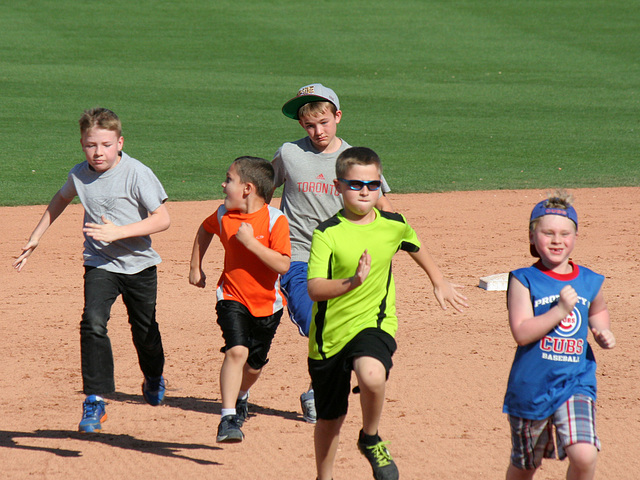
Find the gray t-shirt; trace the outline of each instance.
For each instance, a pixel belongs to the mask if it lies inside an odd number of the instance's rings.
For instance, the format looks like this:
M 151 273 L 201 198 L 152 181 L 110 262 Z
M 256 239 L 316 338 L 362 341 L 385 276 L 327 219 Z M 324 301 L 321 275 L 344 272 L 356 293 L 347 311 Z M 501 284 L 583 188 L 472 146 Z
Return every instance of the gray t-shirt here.
M 118 165 L 100 174 L 88 166 L 86 161 L 78 164 L 70 170 L 67 181 L 60 190 L 61 195 L 68 199 L 78 196 L 85 210 L 84 222 L 103 224 L 101 217 L 104 216 L 116 225 L 125 225 L 141 221 L 158 208 L 166 201 L 167 195 L 162 185 L 150 168 L 123 152 Z M 151 236 L 132 237 L 109 243 L 95 240 L 85 234 L 84 249 L 84 265 L 101 268 L 114 273 L 135 274 L 162 261 L 156 250 L 151 249 Z
M 297 141 L 284 143 L 276 153 L 272 162 L 275 172 L 275 186 L 278 187 L 284 184 L 280 208 L 285 214 L 289 222 L 292 252 L 291 261 L 308 262 L 313 231 L 319 223 L 335 215 L 343 206 L 342 198 L 335 188 L 333 181 L 336 177 L 335 168 L 337 157 L 350 146 L 343 139 L 339 149 L 332 153 L 321 153 L 315 149 L 308 136 Z M 382 191 L 386 193 L 390 190 L 383 176 Z

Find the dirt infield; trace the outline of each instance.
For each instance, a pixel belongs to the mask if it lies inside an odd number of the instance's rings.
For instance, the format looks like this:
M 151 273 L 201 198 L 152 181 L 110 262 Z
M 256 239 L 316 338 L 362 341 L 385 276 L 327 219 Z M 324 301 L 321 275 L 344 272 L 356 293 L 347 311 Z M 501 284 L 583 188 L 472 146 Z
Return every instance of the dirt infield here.
M 222 339 L 215 321 L 213 286 L 203 291 L 187 284 L 191 244 L 199 224 L 221 201 L 169 203 L 173 226 L 166 232 L 154 236 L 154 245 L 165 261 L 160 265 L 158 315 L 167 357 L 165 374 L 170 383 L 165 405 L 153 408 L 143 403 L 140 388 L 141 378 L 121 300 L 115 304 L 109 328 L 116 362 L 117 393 L 110 398 L 102 434 L 80 435 L 77 431 L 82 401 L 78 326 L 82 308 L 82 206 L 72 205 L 53 225 L 21 274 L 14 273 L 11 264 L 44 210 L 44 206 L 0 208 L 4 234 L 0 246 L 4 266 L 0 270 L 3 298 L 0 302 L 2 369 L 0 377 L 0 479 L 50 479 L 191 478 L 265 480 L 314 479 L 313 427 L 301 419 L 298 396 L 307 385 L 306 343 L 285 315 L 274 341 L 269 362 L 250 396 L 250 418 L 243 429 L 247 438 L 242 444 L 218 446 L 214 441 L 221 406 L 218 382 Z M 463 314 L 439 310 L 427 279 L 405 253 L 397 255 L 394 265 L 400 322 L 398 348 L 390 378 L 380 431 L 396 460 L 403 479 L 503 479 L 510 449 L 509 427 L 500 409 L 515 345 L 508 328 L 504 292 L 488 292 L 477 287 L 479 278 L 533 263 L 527 247 L 527 222 L 531 207 L 545 196 L 542 190 L 472 192 L 389 196 L 394 207 L 405 214 L 448 277 L 463 286 L 471 307 Z M 581 224 L 574 260 L 606 275 L 604 290 L 619 346 L 606 352 L 592 342 L 598 363 L 598 431 L 602 441 L 596 477 L 605 480 L 640 479 L 640 329 L 638 325 L 640 273 L 640 188 L 573 190 Z M 371 479 L 371 470 L 355 446 L 360 423 L 359 399 L 352 396 L 335 471 L 336 479 Z M 215 240 L 206 258 L 206 270 L 212 286 L 222 267 L 222 248 Z M 563 479 L 567 462 L 546 461 L 536 479 Z

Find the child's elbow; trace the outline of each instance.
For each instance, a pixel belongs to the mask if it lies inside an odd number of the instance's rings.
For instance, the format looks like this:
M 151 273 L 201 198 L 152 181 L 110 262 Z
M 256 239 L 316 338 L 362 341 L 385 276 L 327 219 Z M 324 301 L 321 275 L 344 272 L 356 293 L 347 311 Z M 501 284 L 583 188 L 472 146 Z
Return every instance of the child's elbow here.
M 290 258 L 288 257 L 284 257 L 284 259 L 277 273 L 281 275 L 285 275 L 288 271 L 290 267 Z
M 317 290 L 315 285 L 314 284 L 314 279 L 310 279 L 307 284 L 307 290 L 309 298 L 314 302 L 317 302 L 322 300 L 319 298 Z
M 527 336 L 522 335 L 512 331 L 512 335 L 517 345 L 521 347 L 522 347 L 526 346 L 536 340 L 533 340 Z
M 169 217 L 167 217 L 161 224 L 161 230 L 159 231 L 164 231 L 168 230 L 171 225 L 171 221 Z
M 151 215 L 155 222 L 156 232 L 166 231 L 171 225 L 171 218 L 168 210 L 165 204 L 162 204 L 158 209 L 154 211 Z
M 320 302 L 325 301 L 329 299 L 326 294 L 327 293 L 322 291 L 322 285 L 318 283 L 318 279 L 310 279 L 308 282 L 307 287 L 309 298 L 314 302 Z

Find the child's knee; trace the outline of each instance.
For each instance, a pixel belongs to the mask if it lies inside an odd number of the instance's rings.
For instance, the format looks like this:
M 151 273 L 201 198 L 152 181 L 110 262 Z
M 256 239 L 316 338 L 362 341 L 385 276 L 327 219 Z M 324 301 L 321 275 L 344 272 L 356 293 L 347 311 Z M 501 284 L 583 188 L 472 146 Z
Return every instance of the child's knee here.
M 85 309 L 82 315 L 82 320 L 80 324 L 80 328 L 81 334 L 93 334 L 105 336 L 107 335 L 107 324 L 109 317 L 109 315 L 99 309 L 91 309 L 85 308 Z
M 343 415 L 335 419 L 330 419 L 330 420 L 318 418 L 316 425 L 316 432 L 322 436 L 327 435 L 336 435 L 339 433 L 345 419 L 347 415 Z
M 248 357 L 249 351 L 247 347 L 241 345 L 237 345 L 230 348 L 225 349 L 225 358 L 231 361 L 245 363 Z
M 386 370 L 382 362 L 372 357 L 360 357 L 354 360 L 354 369 L 358 378 L 360 388 L 375 389 L 385 385 L 386 381 Z
M 587 443 L 577 443 L 564 448 L 572 468 L 576 468 L 580 471 L 589 471 L 595 468 L 597 460 L 597 449 L 594 445 Z

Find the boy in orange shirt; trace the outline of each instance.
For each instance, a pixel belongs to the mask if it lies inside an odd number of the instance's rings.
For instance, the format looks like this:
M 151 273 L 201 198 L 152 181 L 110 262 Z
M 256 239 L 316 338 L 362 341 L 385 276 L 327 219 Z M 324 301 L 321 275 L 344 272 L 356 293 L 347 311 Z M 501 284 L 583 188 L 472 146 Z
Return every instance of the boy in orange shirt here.
M 202 270 L 202 260 L 214 235 L 218 235 L 225 249 L 224 268 L 217 285 L 217 299 L 216 310 L 225 343 L 225 356 L 220 373 L 222 404 L 221 419 L 217 434 L 217 442 L 234 443 L 243 441 L 244 435 L 240 428 L 248 416 L 247 403 L 249 389 L 259 378 L 262 368 L 268 361 L 267 355 L 281 318 L 286 301 L 280 290 L 280 276 L 289 270 L 291 249 L 287 219 L 282 212 L 268 205 L 274 188 L 274 171 L 270 163 L 263 159 L 245 156 L 237 158 L 231 165 L 222 186 L 225 194 L 224 204 L 202 223 L 196 235 L 192 251 L 189 280 L 192 285 L 205 288 L 206 276 Z

